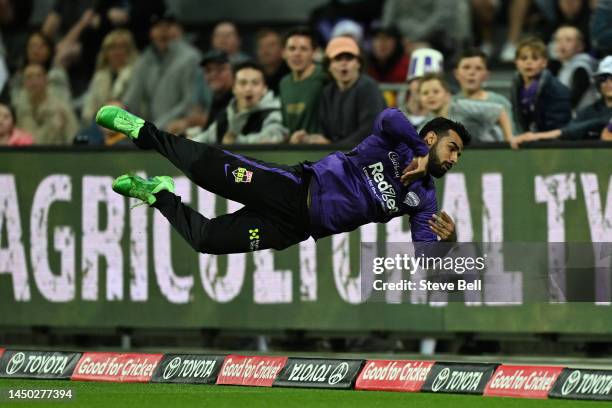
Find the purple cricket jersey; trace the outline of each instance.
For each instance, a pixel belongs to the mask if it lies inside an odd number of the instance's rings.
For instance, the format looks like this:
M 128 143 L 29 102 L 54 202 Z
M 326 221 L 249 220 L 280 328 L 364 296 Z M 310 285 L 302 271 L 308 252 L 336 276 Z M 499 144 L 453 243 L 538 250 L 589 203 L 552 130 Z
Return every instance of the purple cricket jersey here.
M 317 239 L 333 234 L 350 231 L 364 224 L 373 222 L 384 223 L 395 217 L 407 214 L 410 218 L 412 238 L 414 242 L 428 242 L 437 241 L 437 235 L 429 228 L 428 221 L 437 211 L 437 203 L 434 181 L 429 174 L 405 187 L 399 180 L 403 170 L 415 156 L 425 156 L 430 150 L 422 140 L 414 127 L 400 110 L 393 108 L 384 110 L 376 118 L 372 134 L 366 138 L 349 153 L 335 152 L 317 162 L 305 164 L 305 168 L 313 173 L 310 187 L 311 203 L 309 211 L 312 237 Z

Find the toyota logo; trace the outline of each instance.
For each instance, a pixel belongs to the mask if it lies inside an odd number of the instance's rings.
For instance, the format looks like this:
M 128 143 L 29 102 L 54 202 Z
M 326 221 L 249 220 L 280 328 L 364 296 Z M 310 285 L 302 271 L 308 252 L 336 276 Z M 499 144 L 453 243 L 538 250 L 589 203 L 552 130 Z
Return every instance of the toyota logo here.
M 581 373 L 579 370 L 575 370 L 568 376 L 565 382 L 562 387 L 561 391 L 562 395 L 567 395 L 571 393 L 575 390 L 581 379 Z
M 182 362 L 181 358 L 179 357 L 175 357 L 167 364 L 164 370 L 163 375 L 163 379 L 167 380 L 173 377 L 177 374 Z
M 16 372 L 20 370 L 25 360 L 25 355 L 23 352 L 19 352 L 15 354 L 14 354 L 11 359 L 7 365 L 6 372 L 9 375 L 15 374 Z
M 330 385 L 334 385 L 339 383 L 345 377 L 349 370 L 349 366 L 348 363 L 344 362 L 342 363 L 336 367 L 330 376 L 328 382 Z
M 432 384 L 432 390 L 433 392 L 437 392 L 445 386 L 450 376 L 451 371 L 449 367 L 442 369 L 438 374 L 434 380 Z

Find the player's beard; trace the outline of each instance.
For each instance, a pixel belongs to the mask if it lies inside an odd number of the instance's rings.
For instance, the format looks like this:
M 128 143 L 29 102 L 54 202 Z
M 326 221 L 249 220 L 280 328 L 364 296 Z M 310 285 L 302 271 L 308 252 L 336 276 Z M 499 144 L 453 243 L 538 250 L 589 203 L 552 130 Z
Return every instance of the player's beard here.
M 440 178 L 444 176 L 447 170 L 443 166 L 441 162 L 437 153 L 438 143 L 437 141 L 430 149 L 429 153 L 428 168 L 428 173 L 432 175 L 432 176 L 436 178 Z

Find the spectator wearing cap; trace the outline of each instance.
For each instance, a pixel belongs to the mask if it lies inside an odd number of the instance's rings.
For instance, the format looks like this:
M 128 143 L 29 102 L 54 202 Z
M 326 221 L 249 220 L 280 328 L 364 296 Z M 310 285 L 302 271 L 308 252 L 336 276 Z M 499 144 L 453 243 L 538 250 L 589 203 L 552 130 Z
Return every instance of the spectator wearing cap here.
M 570 90 L 570 101 L 573 110 L 580 110 L 593 103 L 598 98 L 597 91 L 591 79 L 597 62 L 588 54 L 584 52 L 584 37 L 580 30 L 572 26 L 561 26 L 556 31 L 554 35 L 554 49 L 557 58 L 562 64 L 557 76 L 560 82 Z
M 594 81 L 597 85 L 601 98 L 597 101 L 585 108 L 579 111 L 576 116 L 570 123 L 563 127 L 544 132 L 527 132 L 517 137 L 517 142 L 520 143 L 542 140 L 556 139 L 565 140 L 593 140 L 601 138 L 605 139 L 606 132 L 612 118 L 612 55 L 603 59 L 600 63 L 598 69 L 594 75 Z
M 443 65 L 444 57 L 439 51 L 431 48 L 421 48 L 412 52 L 406 81 L 408 85 L 408 91 L 403 99 L 400 94 L 399 103 L 402 111 L 414 126 L 418 128 L 422 124 L 423 124 L 427 114 L 427 110 L 421 104 L 419 92 L 419 79 L 429 73 L 439 73 L 443 72 Z
M 151 44 L 146 48 L 137 62 L 125 95 L 122 102 L 130 110 L 152 122 L 159 128 L 166 129 L 172 121 L 185 115 L 191 107 L 193 102 L 193 90 L 200 58 L 198 52 L 184 41 L 173 40 L 172 24 L 174 20 L 171 15 L 153 16 L 150 34 Z
M 332 143 L 341 143 L 353 146 L 357 144 L 371 132 L 372 124 L 375 118 L 386 106 L 377 84 L 372 78 L 362 72 L 364 67 L 363 58 L 355 40 L 350 37 L 336 37 L 331 40 L 326 47 L 324 64 L 333 78 L 333 82 L 326 85 L 323 91 L 319 105 L 319 117 L 322 132 L 294 137 L 293 143 L 325 144 Z
M 212 49 L 225 52 L 228 56 L 231 63 L 236 64 L 250 59 L 250 57 L 241 51 L 241 39 L 237 27 L 233 22 L 227 21 L 221 21 L 214 28 L 211 40 L 211 45 Z
M 234 66 L 233 72 L 234 78 L 233 93 L 234 97 L 230 103 L 216 118 L 206 131 L 195 136 L 193 140 L 204 143 L 243 144 L 261 144 L 280 143 L 285 141 L 287 136 L 287 130 L 283 127 L 280 102 L 267 87 L 265 80 L 265 73 L 262 67 L 256 63 L 247 61 Z
M 290 72 L 289 68 L 283 58 L 283 41 L 281 36 L 277 31 L 267 28 L 259 30 L 256 36 L 256 49 L 257 61 L 263 68 L 266 75 L 266 79 L 269 89 L 273 91 L 275 95 L 279 95 L 279 84 L 283 77 Z
M 316 45 L 315 37 L 311 30 L 305 27 L 298 27 L 289 31 L 284 38 L 283 56 L 291 72 L 282 79 L 279 86 L 279 90 L 282 107 L 283 122 L 290 132 L 290 140 L 297 140 L 306 134 L 318 132 L 320 128 L 318 114 L 319 99 L 323 88 L 328 80 L 327 76 L 320 65 L 315 63 L 314 56 Z
M 379 82 L 386 83 L 400 83 L 405 81 L 408 70 L 409 62 L 408 56 L 405 54 L 401 39 L 401 35 L 399 31 L 396 27 L 382 27 L 374 30 L 372 37 L 371 48 L 369 55 L 368 74 L 374 79 Z
M 233 80 L 232 66 L 230 62 L 229 57 L 224 51 L 212 50 L 205 54 L 201 63 L 205 75 L 206 83 L 212 92 L 212 99 L 208 115 L 208 123 L 215 121 L 219 114 L 224 111 L 230 102 L 233 96 L 232 92 Z

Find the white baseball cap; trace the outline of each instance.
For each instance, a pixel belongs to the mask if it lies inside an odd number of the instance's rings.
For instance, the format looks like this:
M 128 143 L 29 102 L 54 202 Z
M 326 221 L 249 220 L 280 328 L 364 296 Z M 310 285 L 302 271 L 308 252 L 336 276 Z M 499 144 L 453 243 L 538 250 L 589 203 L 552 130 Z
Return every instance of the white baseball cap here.
M 430 48 L 421 48 L 412 52 L 406 80 L 408 82 L 421 77 L 429 73 L 438 73 L 443 72 L 443 64 L 444 58 L 442 53 L 437 50 Z
M 599 64 L 598 69 L 594 76 L 607 75 L 612 75 L 612 55 L 609 55 L 604 58 Z

